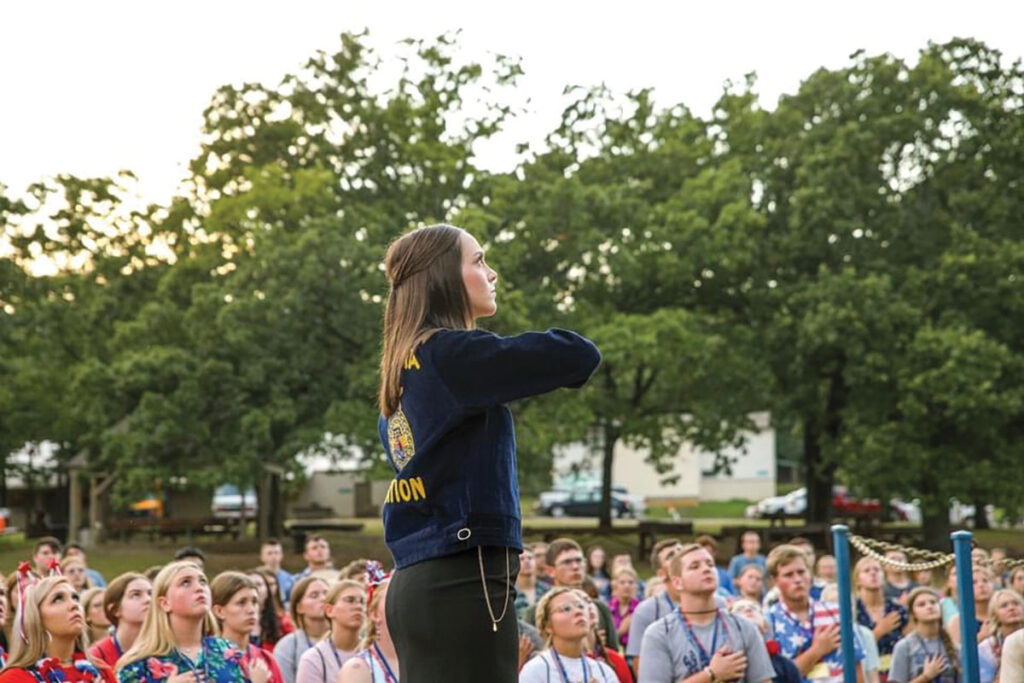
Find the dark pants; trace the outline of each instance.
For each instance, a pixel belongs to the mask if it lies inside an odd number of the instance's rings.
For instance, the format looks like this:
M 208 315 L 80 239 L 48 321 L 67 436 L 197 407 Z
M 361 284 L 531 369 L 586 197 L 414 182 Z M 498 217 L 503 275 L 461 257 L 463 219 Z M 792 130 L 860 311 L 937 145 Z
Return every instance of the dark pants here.
M 390 581 L 385 606 L 389 631 L 399 658 L 401 683 L 516 683 L 518 676 L 518 624 L 514 606 L 516 577 L 519 569 L 518 550 L 507 549 L 509 571 L 506 575 L 506 549 L 489 547 L 482 550 L 488 592 L 495 619 L 506 613 L 494 633 L 485 601 L 477 548 L 449 556 L 421 562 L 396 572 Z M 503 603 L 508 587 L 507 609 Z

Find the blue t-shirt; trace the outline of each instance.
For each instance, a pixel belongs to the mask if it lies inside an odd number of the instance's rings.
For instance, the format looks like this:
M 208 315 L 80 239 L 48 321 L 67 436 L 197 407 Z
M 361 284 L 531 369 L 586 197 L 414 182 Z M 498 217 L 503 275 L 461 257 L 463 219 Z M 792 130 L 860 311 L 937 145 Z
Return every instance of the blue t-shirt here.
M 732 557 L 729 563 L 728 571 L 733 580 L 738 578 L 743 568 L 751 564 L 755 564 L 764 570 L 766 566 L 764 555 L 758 554 L 753 557 L 749 557 L 742 553 Z
M 401 378 L 402 394 L 399 409 L 388 418 L 380 417 L 378 425 L 382 445 L 396 475 L 387 492 L 383 509 L 385 539 L 398 570 L 423 561 L 486 545 L 521 549 L 521 513 L 517 478 L 516 445 L 512 415 L 504 403 L 565 387 L 583 387 L 602 359 L 594 343 L 572 332 L 555 329 L 504 337 L 480 330 L 440 330 L 423 343 L 406 362 Z

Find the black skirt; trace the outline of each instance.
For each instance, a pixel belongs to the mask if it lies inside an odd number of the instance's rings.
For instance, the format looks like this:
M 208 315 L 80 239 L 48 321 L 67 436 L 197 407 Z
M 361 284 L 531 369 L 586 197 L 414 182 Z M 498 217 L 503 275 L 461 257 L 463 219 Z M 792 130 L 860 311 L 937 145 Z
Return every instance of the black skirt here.
M 399 659 L 401 683 L 517 683 L 518 629 L 515 607 L 515 582 L 519 571 L 518 550 L 488 547 L 421 562 L 396 572 L 390 580 L 385 608 L 389 631 Z M 486 604 L 480 572 L 481 554 L 491 607 L 495 620 L 504 614 L 495 631 Z

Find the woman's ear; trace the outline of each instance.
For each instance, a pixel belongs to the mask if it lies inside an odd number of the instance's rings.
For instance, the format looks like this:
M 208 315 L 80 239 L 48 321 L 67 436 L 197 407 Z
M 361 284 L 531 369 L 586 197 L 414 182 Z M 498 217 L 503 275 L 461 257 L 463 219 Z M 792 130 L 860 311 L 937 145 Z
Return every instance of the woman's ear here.
M 165 596 L 157 597 L 157 604 L 161 610 L 169 614 L 171 610 L 169 602 Z
M 224 606 L 216 604 L 212 606 L 212 613 L 218 621 L 224 621 Z

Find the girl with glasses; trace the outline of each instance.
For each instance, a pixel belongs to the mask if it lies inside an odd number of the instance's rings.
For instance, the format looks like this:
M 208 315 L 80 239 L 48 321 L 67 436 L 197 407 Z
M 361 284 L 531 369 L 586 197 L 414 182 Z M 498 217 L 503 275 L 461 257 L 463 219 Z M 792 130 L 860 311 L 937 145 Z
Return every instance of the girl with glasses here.
M 328 591 L 324 605 L 325 614 L 329 625 L 329 633 L 301 656 L 295 683 L 334 683 L 345 661 L 357 655 L 359 648 L 360 633 L 366 617 L 366 600 L 364 583 L 349 579 L 337 582 Z
M 588 682 L 615 683 L 619 680 L 614 670 L 603 662 L 587 657 L 587 639 L 591 629 L 588 600 L 579 591 L 568 587 L 554 587 L 540 598 L 536 612 L 536 624 L 544 640 L 546 648 L 526 663 L 519 675 L 519 683 L 567 683 Z

